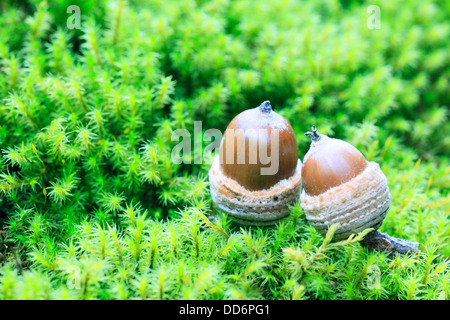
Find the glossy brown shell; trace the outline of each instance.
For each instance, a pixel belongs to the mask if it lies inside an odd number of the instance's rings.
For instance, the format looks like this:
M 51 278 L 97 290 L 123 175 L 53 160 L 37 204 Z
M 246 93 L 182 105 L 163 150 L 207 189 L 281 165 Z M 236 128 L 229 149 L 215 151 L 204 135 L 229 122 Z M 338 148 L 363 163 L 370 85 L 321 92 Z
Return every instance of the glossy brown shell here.
M 229 178 L 233 179 L 246 189 L 252 191 L 268 189 L 276 184 L 280 181 L 290 177 L 295 173 L 298 160 L 298 150 L 296 138 L 293 130 L 288 121 L 274 111 L 270 110 L 265 112 L 258 107 L 241 112 L 230 123 L 226 131 L 220 147 L 220 162 L 223 173 Z M 269 175 L 261 175 L 261 168 L 269 168 L 271 164 L 265 164 L 260 157 L 260 148 L 264 145 L 263 154 L 266 149 L 266 154 L 270 158 L 275 151 L 271 149 L 277 142 L 273 138 L 272 133 L 275 129 L 278 136 L 278 145 L 279 163 L 277 173 Z M 233 139 L 232 151 L 226 149 L 230 147 L 228 139 Z M 246 158 L 242 157 L 240 163 L 238 158 L 241 153 L 239 152 L 244 152 Z M 250 153 L 255 161 L 250 161 Z M 251 150 L 250 146 L 257 146 Z M 236 134 L 239 129 L 241 134 Z
M 311 143 L 311 148 L 305 156 L 303 163 L 302 174 L 302 181 L 304 190 L 308 195 L 315 196 L 319 195 L 334 187 L 336 187 L 352 179 L 360 174 L 367 166 L 367 161 L 358 149 L 343 140 L 335 139 L 322 135 L 320 140 Z

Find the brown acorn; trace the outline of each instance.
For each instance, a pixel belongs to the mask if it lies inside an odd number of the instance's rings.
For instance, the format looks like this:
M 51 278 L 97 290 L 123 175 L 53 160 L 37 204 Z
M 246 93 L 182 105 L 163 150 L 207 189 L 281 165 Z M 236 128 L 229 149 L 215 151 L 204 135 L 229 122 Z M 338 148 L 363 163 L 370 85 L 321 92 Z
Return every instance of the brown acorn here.
M 296 138 L 292 128 L 288 121 L 271 109 L 270 101 L 265 101 L 258 107 L 246 110 L 237 115 L 230 123 L 221 142 L 219 155 L 216 156 L 209 172 L 210 185 L 212 198 L 217 207 L 239 222 L 245 224 L 270 224 L 275 222 L 289 214 L 289 206 L 294 204 L 298 201 L 301 187 L 301 162 L 298 158 L 298 150 Z
M 367 161 L 358 149 L 352 145 L 342 140 L 330 138 L 323 134 L 319 134 L 313 125 L 313 132 L 308 132 L 304 135 L 310 135 L 312 140 L 310 148 L 303 160 L 302 178 L 303 188 L 301 195 L 301 206 L 304 210 L 307 219 L 318 232 L 325 236 L 330 226 L 336 223 L 340 224 L 334 235 L 333 241 L 343 240 L 354 234 L 369 228 L 375 229 L 364 239 L 363 243 L 370 248 L 381 250 L 404 252 L 417 249 L 418 244 L 394 238 L 376 231 L 381 225 L 389 210 L 391 197 L 386 177 L 377 163 Z

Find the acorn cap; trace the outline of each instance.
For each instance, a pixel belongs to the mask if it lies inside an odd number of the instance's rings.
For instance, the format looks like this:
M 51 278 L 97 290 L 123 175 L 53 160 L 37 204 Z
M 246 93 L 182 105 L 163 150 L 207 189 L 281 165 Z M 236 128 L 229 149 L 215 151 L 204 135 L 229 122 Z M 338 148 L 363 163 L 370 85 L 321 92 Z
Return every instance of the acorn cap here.
M 243 224 L 271 224 L 288 215 L 290 206 L 296 203 L 299 199 L 301 184 L 301 162 L 298 158 L 298 152 L 296 138 L 291 126 L 287 120 L 272 110 L 269 101 L 265 101 L 258 107 L 241 112 L 230 123 L 221 142 L 220 153 L 215 157 L 209 173 L 211 195 L 214 202 L 219 209 L 226 212 L 234 219 Z M 262 159 L 260 155 L 266 155 L 267 159 Z
M 303 189 L 301 193 L 301 206 L 304 210 L 308 221 L 313 225 L 318 232 L 325 236 L 330 226 L 335 223 L 340 223 L 332 241 L 339 241 L 347 238 L 352 234 L 360 232 L 368 228 L 379 229 L 389 209 L 390 203 L 390 194 L 386 178 L 378 164 L 374 162 L 367 162 L 360 152 L 351 145 L 344 141 L 330 138 L 324 135 L 314 136 L 312 140 L 311 147 L 304 159 L 302 174 Z
M 289 216 L 290 206 L 298 202 L 301 188 L 301 162 L 299 159 L 296 171 L 290 178 L 282 180 L 270 188 L 257 191 L 250 191 L 242 186 L 237 181 L 226 176 L 220 168 L 219 156 L 215 156 L 213 163 L 209 172 L 210 190 L 213 201 L 217 208 L 225 212 L 234 220 L 242 224 L 257 225 L 263 225 L 276 223 L 280 219 Z

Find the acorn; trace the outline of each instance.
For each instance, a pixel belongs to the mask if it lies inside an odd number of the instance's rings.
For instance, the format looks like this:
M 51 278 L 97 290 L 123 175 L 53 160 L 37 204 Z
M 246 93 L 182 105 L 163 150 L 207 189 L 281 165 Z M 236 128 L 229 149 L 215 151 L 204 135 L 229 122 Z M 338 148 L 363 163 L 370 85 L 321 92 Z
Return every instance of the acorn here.
M 362 244 L 372 249 L 387 251 L 407 252 L 417 250 L 418 244 L 401 239 L 397 239 L 381 233 L 376 230 L 380 228 L 389 210 L 391 197 L 386 177 L 378 164 L 374 162 L 367 161 L 360 151 L 349 143 L 339 139 L 335 139 L 319 133 L 313 125 L 312 131 L 304 134 L 311 137 L 311 146 L 303 160 L 302 177 L 303 189 L 301 193 L 301 205 L 310 224 L 321 234 L 325 236 L 330 226 L 336 223 L 339 224 L 332 241 L 338 241 L 346 239 L 353 234 L 361 232 L 368 228 L 374 229 L 363 239 Z
M 293 130 L 288 121 L 277 113 L 273 111 L 269 101 L 265 101 L 258 107 L 246 110 L 237 115 L 229 124 L 221 141 L 219 155 L 215 156 L 209 172 L 210 190 L 213 202 L 218 209 L 226 213 L 236 221 L 242 224 L 259 225 L 272 224 L 289 215 L 289 207 L 298 202 L 301 188 L 301 161 L 298 157 L 298 150 L 297 141 Z

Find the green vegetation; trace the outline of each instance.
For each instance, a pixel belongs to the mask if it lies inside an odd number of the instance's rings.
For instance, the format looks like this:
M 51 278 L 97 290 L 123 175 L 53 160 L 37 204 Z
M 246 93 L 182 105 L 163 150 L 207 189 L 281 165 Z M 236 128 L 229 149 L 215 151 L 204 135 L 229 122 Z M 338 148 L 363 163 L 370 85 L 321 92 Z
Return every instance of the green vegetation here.
M 8 0 L 0 2 L 0 299 L 416 299 L 450 299 L 450 123 L 448 119 L 450 76 L 450 2 L 441 1 L 304 1 L 160 0 L 23 1 Z M 308 223 L 300 206 L 293 207 L 291 217 L 271 227 L 239 227 L 214 210 L 209 193 L 208 177 L 209 161 L 199 164 L 174 164 L 171 160 L 172 132 L 181 127 L 193 132 L 193 121 L 203 121 L 203 130 L 216 127 L 222 131 L 236 114 L 265 100 L 270 100 L 274 109 L 290 121 L 297 135 L 300 159 L 308 151 L 310 139 L 302 135 L 314 125 L 323 133 L 348 141 L 361 150 L 368 160 L 379 162 L 387 177 L 392 196 L 391 209 L 380 231 L 421 243 L 420 253 L 394 257 L 360 247 L 357 237 L 338 244 L 323 239 Z M 66 28 L 68 6 L 77 4 L 81 10 L 81 30 Z M 381 29 L 367 28 L 367 6 L 377 4 L 381 11 Z

